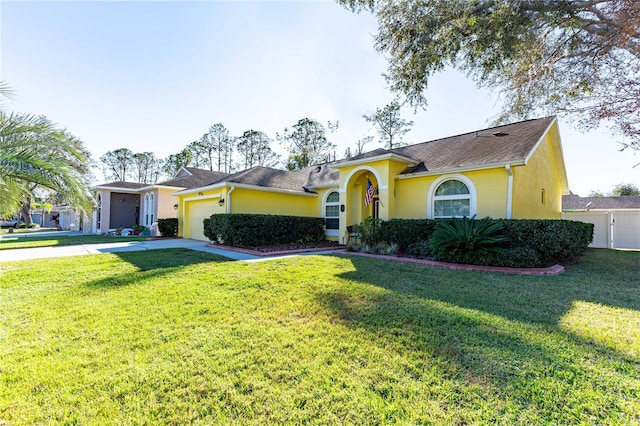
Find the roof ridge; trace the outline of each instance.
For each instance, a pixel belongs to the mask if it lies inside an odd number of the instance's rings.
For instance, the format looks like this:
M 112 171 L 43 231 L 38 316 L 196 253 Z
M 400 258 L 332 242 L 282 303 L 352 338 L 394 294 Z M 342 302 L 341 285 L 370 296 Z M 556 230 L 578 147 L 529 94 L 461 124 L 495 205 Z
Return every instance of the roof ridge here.
M 416 143 L 397 148 L 393 148 L 399 150 L 406 148 L 411 147 L 418 145 L 436 142 L 468 135 L 481 132 L 484 132 L 508 126 L 518 125 L 530 122 L 536 121 L 540 121 L 551 118 L 556 118 L 555 114 L 550 116 L 542 117 L 541 118 L 529 119 L 515 122 L 499 125 L 497 125 L 485 128 L 444 137 L 426 141 Z

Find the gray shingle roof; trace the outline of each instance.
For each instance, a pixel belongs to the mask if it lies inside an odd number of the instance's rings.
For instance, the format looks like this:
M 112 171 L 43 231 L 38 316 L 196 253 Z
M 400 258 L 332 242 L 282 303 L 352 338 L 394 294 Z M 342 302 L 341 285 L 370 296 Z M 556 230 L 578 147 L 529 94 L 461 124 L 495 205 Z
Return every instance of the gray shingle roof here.
M 156 184 L 158 185 L 180 187 L 188 189 L 209 185 L 221 180 L 230 175 L 225 173 L 188 167 L 184 167 L 191 175 L 187 174 Z
M 313 191 L 313 188 L 338 186 L 339 172 L 324 164 L 311 166 L 297 171 L 291 171 L 276 169 L 260 166 L 253 167 L 228 176 L 218 181 L 220 182 L 242 184 L 270 188 L 282 189 L 291 191 L 308 192 Z
M 147 184 L 138 183 L 130 182 L 119 181 L 116 181 L 112 182 L 99 185 L 96 186 L 99 187 L 109 187 L 127 189 L 138 189 L 149 185 Z
M 530 120 L 494 127 L 459 135 L 393 149 L 391 152 L 420 160 L 421 163 L 404 172 L 408 173 L 423 171 L 433 171 L 498 164 L 522 161 L 526 158 L 552 122 L 555 117 L 547 117 L 539 119 Z
M 299 173 L 305 174 L 307 179 L 304 185 L 305 188 L 309 188 L 334 187 L 338 185 L 339 181 L 339 171 L 331 168 L 326 163 L 321 165 L 316 165 L 308 167 L 298 172 Z
M 580 210 L 589 210 L 601 209 L 605 210 L 612 209 L 640 209 L 640 196 L 599 197 L 582 197 L 572 194 L 570 195 L 564 195 L 562 199 L 562 207 L 563 211 Z

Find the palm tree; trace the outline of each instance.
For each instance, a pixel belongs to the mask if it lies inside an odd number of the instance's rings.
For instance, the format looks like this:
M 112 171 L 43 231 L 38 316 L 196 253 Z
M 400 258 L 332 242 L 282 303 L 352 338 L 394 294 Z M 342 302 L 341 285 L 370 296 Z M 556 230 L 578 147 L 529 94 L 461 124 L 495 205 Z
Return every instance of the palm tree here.
M 57 128 L 47 118 L 24 114 L 6 113 L 0 110 L 0 216 L 13 215 L 26 201 L 30 203 L 32 190 L 37 186 L 42 186 L 60 194 L 66 201 L 72 203 L 81 210 L 88 211 L 91 207 L 91 198 L 87 189 L 85 178 L 88 173 L 89 154 L 78 139 L 64 131 Z

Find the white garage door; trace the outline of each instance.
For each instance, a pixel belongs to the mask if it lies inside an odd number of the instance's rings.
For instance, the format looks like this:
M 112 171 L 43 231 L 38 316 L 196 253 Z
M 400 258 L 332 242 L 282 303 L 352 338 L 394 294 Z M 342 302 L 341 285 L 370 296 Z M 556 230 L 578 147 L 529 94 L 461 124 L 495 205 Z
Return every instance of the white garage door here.
M 593 240 L 589 247 L 598 248 L 610 248 L 609 225 L 609 213 L 605 212 L 567 212 L 563 214 L 563 219 L 583 222 L 586 223 L 590 223 L 594 225 L 594 231 Z
M 617 212 L 612 213 L 613 233 L 613 244 L 614 248 L 625 249 L 640 249 L 640 212 Z

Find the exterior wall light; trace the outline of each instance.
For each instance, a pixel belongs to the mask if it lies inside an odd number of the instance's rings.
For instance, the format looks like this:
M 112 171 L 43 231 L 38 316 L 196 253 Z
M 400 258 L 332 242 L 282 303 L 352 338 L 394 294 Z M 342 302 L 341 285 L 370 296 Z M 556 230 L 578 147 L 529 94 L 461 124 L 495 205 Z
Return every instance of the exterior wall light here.
M 218 201 L 218 205 L 221 206 L 225 205 L 224 204 L 224 201 L 226 201 L 222 198 Z

